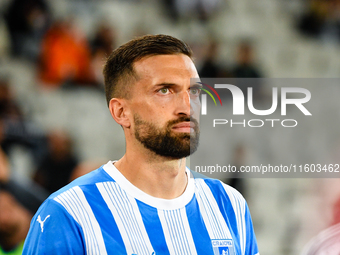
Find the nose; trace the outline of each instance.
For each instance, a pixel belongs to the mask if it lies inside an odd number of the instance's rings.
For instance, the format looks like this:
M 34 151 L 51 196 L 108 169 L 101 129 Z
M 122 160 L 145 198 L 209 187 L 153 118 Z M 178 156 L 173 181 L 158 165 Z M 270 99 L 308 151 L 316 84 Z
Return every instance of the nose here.
M 178 99 L 176 105 L 176 115 L 181 115 L 190 116 L 192 115 L 192 111 L 190 101 L 190 96 L 189 91 L 184 91 L 180 93 L 179 92 Z

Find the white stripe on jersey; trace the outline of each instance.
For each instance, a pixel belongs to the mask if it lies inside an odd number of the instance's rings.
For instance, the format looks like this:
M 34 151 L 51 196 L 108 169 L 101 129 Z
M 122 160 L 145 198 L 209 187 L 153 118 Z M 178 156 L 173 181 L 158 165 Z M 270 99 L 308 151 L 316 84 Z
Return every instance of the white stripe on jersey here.
M 210 189 L 203 179 L 195 179 L 197 188 L 196 191 L 196 196 L 202 216 L 209 235 L 211 239 L 232 239 L 230 231 L 226 223 L 215 199 Z
M 169 251 L 170 255 L 189 255 L 187 254 L 193 255 L 197 254 L 197 253 L 193 239 L 188 220 L 185 207 L 175 210 L 158 210 L 159 219 L 161 223 L 165 238 Z
M 107 253 L 104 242 L 101 230 L 99 225 L 89 204 L 88 203 L 84 194 L 80 187 L 77 186 L 61 194 L 54 198 L 54 200 L 62 205 L 74 219 L 82 228 L 85 239 L 86 247 L 86 254 L 91 255 L 95 255 L 100 254 L 106 255 Z
M 152 254 L 154 250 L 152 246 L 145 228 L 136 200 L 130 196 L 115 182 L 105 182 L 103 183 L 96 183 L 97 187 L 103 198 L 110 210 L 117 224 L 118 228 L 123 240 L 127 253 L 128 254 Z
M 232 205 L 235 212 L 237 223 L 237 227 L 240 235 L 240 239 L 241 249 L 242 254 L 245 254 L 246 242 L 246 233 L 245 212 L 245 201 L 239 192 L 229 186 L 226 185 L 226 184 L 222 184 L 227 194 L 228 195 Z

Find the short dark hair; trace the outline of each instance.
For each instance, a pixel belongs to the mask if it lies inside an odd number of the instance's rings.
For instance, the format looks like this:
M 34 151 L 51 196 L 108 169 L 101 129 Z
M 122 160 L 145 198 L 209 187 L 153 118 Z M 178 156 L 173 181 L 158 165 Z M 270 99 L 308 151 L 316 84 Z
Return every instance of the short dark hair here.
M 181 40 L 168 35 L 163 35 L 146 35 L 132 40 L 124 44 L 112 52 L 107 60 L 103 70 L 105 89 L 107 104 L 109 104 L 111 98 L 129 98 L 128 88 L 128 84 L 131 83 L 131 78 L 137 78 L 132 65 L 137 61 L 147 56 L 162 55 L 184 54 L 192 58 L 192 52 L 189 46 Z

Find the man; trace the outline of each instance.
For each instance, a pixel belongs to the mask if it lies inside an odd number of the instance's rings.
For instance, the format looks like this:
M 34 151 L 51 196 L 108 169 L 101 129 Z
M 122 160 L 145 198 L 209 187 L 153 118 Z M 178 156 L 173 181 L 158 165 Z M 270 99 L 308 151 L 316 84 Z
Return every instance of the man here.
M 164 35 L 154 35 L 135 39 L 115 50 L 108 59 L 104 69 L 107 102 L 112 116 L 123 128 L 126 140 L 126 153 L 120 160 L 108 163 L 100 168 L 78 179 L 51 196 L 38 211 L 32 221 L 30 230 L 24 248 L 24 254 L 165 254 L 182 255 L 197 254 L 257 254 L 258 250 L 249 211 L 245 201 L 238 192 L 217 180 L 192 178 L 190 171 L 186 166 L 186 157 L 197 149 L 199 133 L 198 121 L 200 105 L 199 100 L 199 86 L 190 83 L 190 78 L 199 78 L 191 57 L 191 52 L 187 45 L 175 38 Z

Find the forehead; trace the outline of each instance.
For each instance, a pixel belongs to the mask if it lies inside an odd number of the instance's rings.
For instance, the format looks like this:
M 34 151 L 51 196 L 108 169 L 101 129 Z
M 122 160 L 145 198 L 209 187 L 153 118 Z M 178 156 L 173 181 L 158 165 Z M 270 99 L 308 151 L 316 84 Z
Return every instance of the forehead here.
M 177 79 L 180 83 L 184 78 L 190 84 L 190 78 L 198 78 L 198 74 L 194 64 L 190 57 L 183 54 L 177 54 L 175 55 L 158 55 L 154 56 L 146 57 L 134 63 L 134 69 L 136 73 L 139 81 L 148 80 L 150 84 L 155 84 L 165 82 L 176 82 Z

